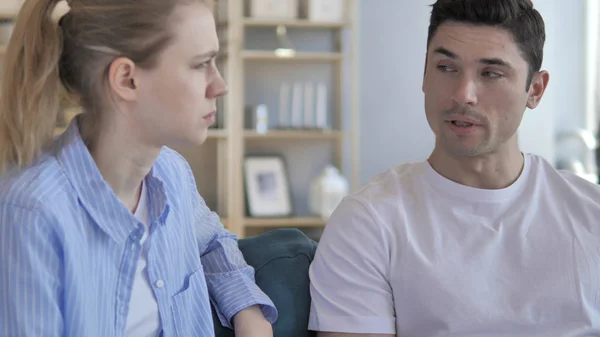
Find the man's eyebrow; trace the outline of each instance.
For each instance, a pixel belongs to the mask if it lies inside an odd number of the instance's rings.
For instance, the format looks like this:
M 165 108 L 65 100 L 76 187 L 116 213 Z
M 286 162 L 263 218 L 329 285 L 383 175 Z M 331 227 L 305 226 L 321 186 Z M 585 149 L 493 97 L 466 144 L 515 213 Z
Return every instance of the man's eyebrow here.
M 479 59 L 479 63 L 487 65 L 494 65 L 508 68 L 512 68 L 512 65 L 507 61 L 500 58 L 481 58 L 483 59 Z M 433 51 L 434 53 L 442 55 L 452 59 L 459 59 L 458 55 L 455 53 L 443 47 L 438 47 L 440 48 L 437 48 Z
M 502 59 L 498 58 L 483 58 L 485 59 L 480 59 L 479 62 L 486 65 L 495 65 L 508 68 L 512 68 L 511 64 L 508 62 Z
M 434 53 L 443 55 L 452 59 L 457 59 L 458 57 L 456 54 L 449 50 L 443 47 L 438 47 L 440 48 L 437 48 L 433 51 Z

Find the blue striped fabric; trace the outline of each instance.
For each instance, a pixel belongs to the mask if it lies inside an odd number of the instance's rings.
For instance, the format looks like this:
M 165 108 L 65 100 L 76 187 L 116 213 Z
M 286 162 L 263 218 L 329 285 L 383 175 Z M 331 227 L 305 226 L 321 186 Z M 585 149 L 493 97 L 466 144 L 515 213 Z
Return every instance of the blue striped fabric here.
M 75 118 L 67 131 L 57 141 L 55 147 L 29 168 L 3 177 L 0 183 L 0 337 L 53 336 L 101 337 L 123 336 L 135 270 L 141 249 L 139 241 L 143 232 L 143 226 L 115 195 L 103 179 L 81 138 Z M 148 275 L 157 301 L 164 336 L 214 336 L 210 302 L 216 307 L 221 324 L 230 327 L 233 315 L 243 308 L 258 304 L 271 324 L 276 320 L 277 311 L 272 302 L 254 283 L 254 270 L 246 264 L 237 246 L 236 238 L 224 229 L 217 215 L 210 211 L 198 193 L 192 173 L 186 162 L 177 152 L 164 148 L 145 181 L 148 189 L 151 231 L 148 255 Z

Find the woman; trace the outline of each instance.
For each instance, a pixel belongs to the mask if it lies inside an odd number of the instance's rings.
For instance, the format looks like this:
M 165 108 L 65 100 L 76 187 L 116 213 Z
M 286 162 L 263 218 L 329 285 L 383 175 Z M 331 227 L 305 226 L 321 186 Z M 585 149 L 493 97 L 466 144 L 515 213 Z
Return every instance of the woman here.
M 215 120 L 215 100 L 226 93 L 226 86 L 214 63 L 219 46 L 210 2 L 198 0 L 73 0 L 69 3 L 52 0 L 27 0 L 22 6 L 4 61 L 0 126 L 0 160 L 6 171 L 0 183 L 0 336 L 213 336 L 214 330 L 210 305 L 214 304 L 221 324 L 235 329 L 236 336 L 270 336 L 277 312 L 271 300 L 255 285 L 253 269 L 245 263 L 234 236 L 228 234 L 198 194 L 192 173 L 184 158 L 165 146 L 201 145 L 205 140 L 208 128 Z M 56 141 L 51 141 L 58 110 L 58 99 L 63 89 L 79 100 L 84 112 L 73 119 L 67 131 Z

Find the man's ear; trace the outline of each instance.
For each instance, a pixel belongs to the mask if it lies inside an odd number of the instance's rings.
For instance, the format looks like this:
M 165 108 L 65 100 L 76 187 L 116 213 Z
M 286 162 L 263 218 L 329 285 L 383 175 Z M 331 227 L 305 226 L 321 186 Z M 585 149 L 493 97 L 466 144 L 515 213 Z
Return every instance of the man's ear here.
M 137 87 L 135 75 L 136 69 L 135 63 L 129 59 L 124 57 L 119 57 L 110 64 L 108 76 L 110 89 L 112 93 L 122 100 L 127 101 L 134 101 L 137 97 Z
M 541 100 L 549 82 L 549 73 L 546 71 L 541 71 L 533 76 L 531 84 L 529 88 L 528 95 L 527 107 L 530 109 L 535 109 L 538 105 Z

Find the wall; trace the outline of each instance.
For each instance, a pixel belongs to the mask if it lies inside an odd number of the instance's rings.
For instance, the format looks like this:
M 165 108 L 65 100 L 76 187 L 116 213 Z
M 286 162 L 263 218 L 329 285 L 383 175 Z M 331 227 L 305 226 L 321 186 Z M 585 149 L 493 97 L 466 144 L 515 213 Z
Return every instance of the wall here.
M 364 181 L 387 168 L 401 163 L 425 159 L 433 145 L 434 138 L 425 119 L 421 83 L 423 73 L 429 12 L 428 6 L 422 1 L 377 0 L 377 6 L 371 1 L 361 0 L 360 5 L 360 131 L 360 182 Z
M 425 159 L 431 151 L 434 139 L 425 119 L 421 88 L 427 32 L 431 1 L 415 0 L 406 1 L 390 0 L 377 0 L 376 6 L 372 1 L 361 0 L 360 5 L 360 56 L 361 106 L 360 129 L 360 178 L 361 184 L 381 171 L 397 164 Z M 556 157 L 554 142 L 555 131 L 585 126 L 584 55 L 585 0 L 566 1 L 562 0 L 541 0 L 535 2 L 547 25 L 547 39 L 544 66 L 551 74 L 550 85 L 542 102 L 538 108 L 526 113 L 519 135 L 521 146 L 524 151 L 540 154 L 553 163 Z

